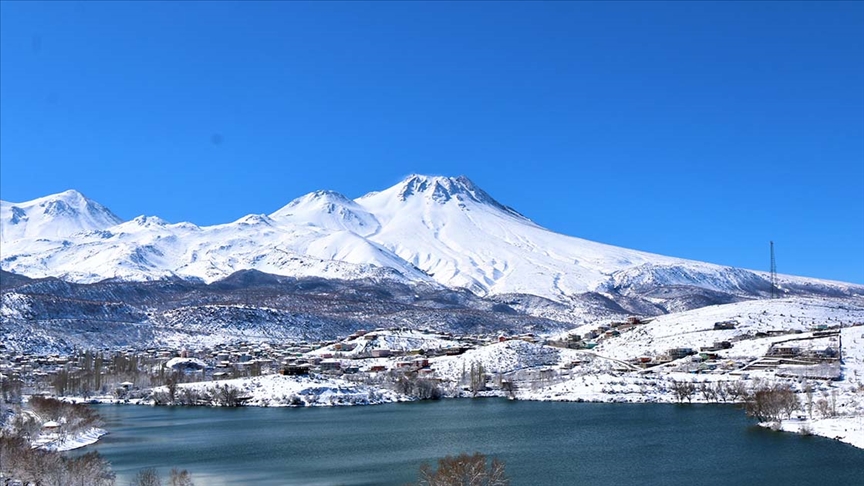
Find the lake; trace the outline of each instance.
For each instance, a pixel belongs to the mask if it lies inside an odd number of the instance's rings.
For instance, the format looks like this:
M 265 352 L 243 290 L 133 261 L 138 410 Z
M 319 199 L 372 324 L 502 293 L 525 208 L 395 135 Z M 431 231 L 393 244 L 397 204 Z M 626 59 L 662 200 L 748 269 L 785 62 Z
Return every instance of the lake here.
M 732 405 L 608 404 L 514 401 L 499 399 L 458 399 L 441 401 L 335 408 L 199 408 L 96 405 L 110 433 L 97 444 L 81 451 L 99 450 L 112 464 L 121 486 L 125 486 L 140 468 L 155 467 L 165 476 L 172 467 L 189 470 L 198 486 L 240 484 L 273 485 L 374 485 L 401 484 L 415 480 L 420 463 L 448 455 L 476 451 L 502 459 L 514 485 L 679 485 L 687 483 L 703 485 L 757 484 L 761 486 L 807 484 L 864 484 L 864 451 L 829 439 L 776 432 L 757 427 Z

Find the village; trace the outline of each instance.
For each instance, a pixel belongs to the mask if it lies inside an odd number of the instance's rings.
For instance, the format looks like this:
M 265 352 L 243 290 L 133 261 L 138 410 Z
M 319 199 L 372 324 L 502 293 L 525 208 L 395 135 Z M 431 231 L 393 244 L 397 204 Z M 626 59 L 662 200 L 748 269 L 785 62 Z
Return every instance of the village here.
M 778 377 L 797 379 L 838 380 L 841 376 L 842 337 L 838 325 L 818 324 L 808 332 L 798 329 L 740 332 L 737 320 L 716 321 L 707 330 L 737 334 L 725 340 L 722 336 L 710 344 L 668 347 L 665 351 L 622 356 L 613 344 L 653 321 L 634 316 L 624 321 L 614 321 L 544 339 L 533 334 L 456 336 L 428 330 L 391 329 L 359 330 L 342 340 L 310 343 L 235 342 L 204 348 L 164 348 L 109 350 L 80 350 L 68 356 L 52 355 L 0 354 L 0 373 L 4 397 L 38 394 L 78 397 L 86 400 L 117 401 L 152 398 L 152 390 L 170 383 L 218 382 L 278 374 L 293 377 L 341 378 L 351 382 L 386 385 L 406 376 L 430 380 L 442 389 L 442 396 L 458 396 L 464 392 L 515 395 L 514 386 L 520 381 L 537 390 L 537 379 L 542 384 L 565 381 L 575 375 L 599 372 L 594 362 L 605 364 L 599 371 L 640 375 L 677 373 L 746 376 L 754 372 L 769 372 Z M 770 341 L 765 352 L 757 354 L 751 350 L 735 353 L 737 343 Z M 514 357 L 504 364 L 488 359 L 486 351 L 498 348 L 513 351 Z M 453 362 L 460 362 L 462 367 L 454 372 Z
M 53 397 L 68 403 L 107 403 L 137 405 L 300 407 L 367 405 L 430 399 L 500 397 L 514 400 L 595 402 L 664 403 L 739 403 L 765 426 L 796 433 L 821 435 L 864 447 L 864 317 L 828 302 L 790 299 L 767 306 L 762 302 L 746 302 L 648 318 L 636 316 L 588 324 L 553 335 L 517 334 L 456 335 L 428 329 L 384 328 L 356 331 L 341 339 L 323 342 L 236 341 L 198 347 L 158 346 L 145 349 L 78 350 L 66 356 L 13 352 L 0 352 L 0 404 L 6 417 L 37 397 Z M 37 435 L 38 447 L 63 449 L 95 442 L 106 431 L 93 427 L 72 431 L 64 420 L 46 416 Z M 782 394 L 781 404 L 768 409 L 752 408 L 759 394 Z

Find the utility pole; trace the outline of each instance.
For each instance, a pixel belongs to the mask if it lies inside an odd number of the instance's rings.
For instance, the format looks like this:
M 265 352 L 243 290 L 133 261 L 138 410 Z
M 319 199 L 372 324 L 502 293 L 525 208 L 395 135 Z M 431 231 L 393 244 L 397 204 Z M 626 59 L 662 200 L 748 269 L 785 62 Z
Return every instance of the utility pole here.
M 776 266 L 774 249 L 774 245 L 773 241 L 770 241 L 770 273 L 771 295 L 771 299 L 774 299 L 776 296 L 776 290 L 775 292 L 776 284 Z

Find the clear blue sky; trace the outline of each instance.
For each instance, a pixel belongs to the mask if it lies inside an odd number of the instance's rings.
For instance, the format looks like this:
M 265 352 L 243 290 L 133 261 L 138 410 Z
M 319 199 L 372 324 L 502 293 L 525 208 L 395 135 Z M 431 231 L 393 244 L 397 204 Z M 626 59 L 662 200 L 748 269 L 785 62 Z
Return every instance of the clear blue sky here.
M 269 213 L 312 189 L 332 189 L 353 197 L 390 186 L 409 173 L 468 176 L 495 197 L 552 230 L 610 244 L 746 268 L 768 270 L 770 239 L 775 241 L 779 272 L 864 283 L 864 2 L 477 3 L 115 2 L 3 2 L 0 6 L 0 198 L 15 203 L 74 187 L 127 219 L 142 214 L 205 225 L 232 221 L 248 213 Z

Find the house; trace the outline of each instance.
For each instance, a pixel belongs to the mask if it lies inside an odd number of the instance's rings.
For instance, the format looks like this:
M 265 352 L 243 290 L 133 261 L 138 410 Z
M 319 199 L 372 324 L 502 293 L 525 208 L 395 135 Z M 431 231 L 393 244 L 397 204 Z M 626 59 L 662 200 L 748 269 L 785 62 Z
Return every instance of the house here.
M 668 356 L 673 360 L 678 359 L 695 354 L 697 353 L 691 348 L 687 347 L 680 347 L 676 348 L 672 348 L 667 351 Z
M 786 345 L 781 345 L 777 346 L 773 346 L 767 353 L 769 356 L 788 357 L 792 357 L 800 355 L 800 348 L 798 347 Z
M 284 367 L 280 370 L 280 374 L 290 376 L 297 376 L 308 375 L 311 367 L 311 365 L 307 364 L 295 364 L 293 365 L 288 365 Z
M 390 357 L 392 354 L 391 350 L 387 349 L 373 349 L 371 352 L 372 357 L 377 358 L 381 358 Z
M 714 322 L 714 330 L 724 330 L 735 329 L 738 324 L 737 320 L 728 320 L 726 321 Z
M 337 360 L 333 359 L 326 359 L 321 361 L 319 365 L 322 371 L 337 371 L 341 369 L 341 362 Z

